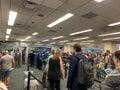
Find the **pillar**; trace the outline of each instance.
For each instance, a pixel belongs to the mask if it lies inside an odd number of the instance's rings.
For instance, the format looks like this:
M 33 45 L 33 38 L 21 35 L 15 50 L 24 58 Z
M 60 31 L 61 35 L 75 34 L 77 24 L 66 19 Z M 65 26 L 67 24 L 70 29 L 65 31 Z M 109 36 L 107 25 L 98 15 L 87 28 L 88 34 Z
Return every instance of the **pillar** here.
M 66 52 L 70 52 L 74 49 L 72 47 L 68 45 L 64 45 L 63 51 Z
M 28 47 L 26 47 L 25 54 L 25 64 L 29 63 L 28 62 Z
M 112 53 L 116 51 L 116 43 L 110 42 L 105 42 L 104 45 L 104 51 L 109 50 L 110 50 L 111 54 Z

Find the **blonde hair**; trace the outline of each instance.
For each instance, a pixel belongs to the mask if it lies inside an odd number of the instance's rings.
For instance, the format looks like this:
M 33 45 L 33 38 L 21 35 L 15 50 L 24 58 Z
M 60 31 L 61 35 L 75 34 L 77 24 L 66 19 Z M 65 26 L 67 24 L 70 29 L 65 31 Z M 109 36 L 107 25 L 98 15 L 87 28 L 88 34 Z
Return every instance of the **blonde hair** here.
M 55 52 L 54 49 L 53 51 L 52 49 L 51 52 L 54 56 Z
M 61 52 L 58 48 L 53 56 L 53 59 L 56 59 L 54 60 L 59 59 L 60 55 L 61 57 Z
M 99 61 L 104 63 L 104 59 L 102 59 Z
M 106 50 L 106 53 L 110 54 L 110 50 Z

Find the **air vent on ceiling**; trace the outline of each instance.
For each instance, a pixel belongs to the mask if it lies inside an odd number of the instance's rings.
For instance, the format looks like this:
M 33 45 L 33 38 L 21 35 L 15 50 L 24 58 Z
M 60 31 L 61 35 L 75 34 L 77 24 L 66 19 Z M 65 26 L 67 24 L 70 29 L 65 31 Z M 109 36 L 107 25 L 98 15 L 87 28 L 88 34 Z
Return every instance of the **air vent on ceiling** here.
M 49 32 L 58 32 L 55 30 L 49 30 Z
M 42 14 L 37 14 L 38 17 L 44 17 L 44 15 Z
M 104 31 L 105 30 L 115 29 L 115 27 L 111 27 L 107 26 L 108 27 L 104 27 Z
M 94 17 L 98 16 L 98 15 L 92 12 L 90 12 L 86 14 L 81 16 L 82 17 L 88 19 L 94 18 Z
M 35 3 L 28 0 L 24 1 L 23 4 L 24 8 L 30 9 L 34 9 L 39 6 L 38 5 L 38 4 Z
M 31 28 L 31 26 L 29 25 L 25 25 L 17 23 L 13 26 L 15 27 L 27 29 Z
M 22 35 L 19 33 L 12 33 L 12 35 L 18 36 Z

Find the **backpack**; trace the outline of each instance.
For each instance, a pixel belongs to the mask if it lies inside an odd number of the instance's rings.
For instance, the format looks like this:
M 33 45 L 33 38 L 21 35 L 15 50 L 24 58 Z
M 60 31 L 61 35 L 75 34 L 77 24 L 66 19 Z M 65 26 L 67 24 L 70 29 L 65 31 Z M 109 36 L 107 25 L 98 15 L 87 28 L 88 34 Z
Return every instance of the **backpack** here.
M 87 87 L 88 88 L 90 88 L 94 83 L 94 71 L 92 65 L 92 63 L 88 61 L 88 59 L 83 55 L 80 56 L 76 55 L 76 56 L 78 60 L 77 73 L 76 81 L 78 85 L 83 85 Z

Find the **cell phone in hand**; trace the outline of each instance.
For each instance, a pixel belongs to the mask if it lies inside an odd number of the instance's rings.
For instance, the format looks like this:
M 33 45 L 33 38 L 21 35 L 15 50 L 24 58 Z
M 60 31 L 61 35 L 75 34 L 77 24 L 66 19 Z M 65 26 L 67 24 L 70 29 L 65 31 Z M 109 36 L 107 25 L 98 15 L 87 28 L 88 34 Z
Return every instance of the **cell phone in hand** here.
M 110 68 L 108 68 L 104 70 L 107 75 L 111 73 L 111 72 Z

